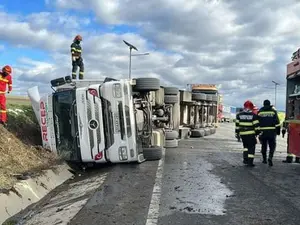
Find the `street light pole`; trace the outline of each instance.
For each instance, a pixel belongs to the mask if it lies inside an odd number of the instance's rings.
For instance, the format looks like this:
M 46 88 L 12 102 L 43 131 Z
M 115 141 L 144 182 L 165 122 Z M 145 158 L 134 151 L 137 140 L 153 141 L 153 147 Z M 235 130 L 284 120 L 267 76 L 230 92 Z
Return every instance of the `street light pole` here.
M 124 40 L 123 41 L 129 48 L 129 67 L 128 78 L 131 79 L 131 70 L 132 60 L 132 56 L 138 56 L 147 55 L 151 54 L 147 52 L 146 53 L 134 54 L 132 54 L 132 49 L 136 50 L 137 51 L 139 50 L 133 45 L 129 43 Z
M 131 60 L 132 56 L 132 48 L 130 47 L 129 61 L 129 73 L 128 78 L 131 79 L 131 62 L 132 58 Z
M 129 43 L 124 40 L 122 41 L 128 46 L 130 51 L 129 54 L 129 75 L 128 76 L 130 80 L 131 78 L 131 64 L 132 50 L 133 49 L 137 51 L 139 50 L 133 45 Z
M 277 98 L 276 100 L 277 94 L 277 86 L 280 84 L 274 81 L 271 82 L 274 83 L 275 87 L 275 100 L 274 105 L 276 109 L 276 102 Z

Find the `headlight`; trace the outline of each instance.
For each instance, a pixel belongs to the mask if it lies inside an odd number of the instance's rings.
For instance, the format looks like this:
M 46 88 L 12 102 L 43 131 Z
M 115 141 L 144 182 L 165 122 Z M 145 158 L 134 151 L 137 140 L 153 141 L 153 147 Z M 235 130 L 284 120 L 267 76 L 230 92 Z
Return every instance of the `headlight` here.
M 120 161 L 128 160 L 127 146 L 126 148 L 126 146 L 121 146 L 123 147 L 119 147 L 118 151 L 119 153 L 119 157 Z
M 121 98 L 122 97 L 122 93 L 121 84 L 119 83 L 115 84 L 113 84 L 113 97 L 117 98 Z

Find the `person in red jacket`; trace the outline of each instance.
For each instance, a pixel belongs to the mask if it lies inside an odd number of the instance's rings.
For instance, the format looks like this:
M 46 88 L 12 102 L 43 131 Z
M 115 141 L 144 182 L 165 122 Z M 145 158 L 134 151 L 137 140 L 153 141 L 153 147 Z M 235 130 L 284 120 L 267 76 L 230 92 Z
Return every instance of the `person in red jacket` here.
M 11 79 L 12 68 L 8 65 L 7 65 L 2 68 L 2 72 L 0 72 L 0 123 L 4 125 L 6 125 L 7 120 L 6 103 L 6 93 L 7 87 L 8 85 L 8 91 L 7 93 L 10 93 L 12 90 L 12 77 Z

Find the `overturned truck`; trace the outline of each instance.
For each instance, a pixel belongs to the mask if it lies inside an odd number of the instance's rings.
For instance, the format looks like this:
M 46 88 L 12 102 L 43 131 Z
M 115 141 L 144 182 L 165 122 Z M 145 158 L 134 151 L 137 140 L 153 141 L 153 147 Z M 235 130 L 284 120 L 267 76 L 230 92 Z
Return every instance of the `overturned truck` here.
M 218 108 L 218 91 L 216 85 L 196 84 L 191 85 L 191 91 L 181 91 L 180 94 L 180 137 L 182 138 L 197 137 L 201 137 L 210 135 L 215 133 L 216 131 Z
M 164 130 L 159 127 L 155 127 L 156 119 L 153 115 L 155 105 L 155 101 L 151 101 L 151 96 L 161 88 L 159 79 L 153 78 L 119 79 L 106 78 L 104 81 L 94 80 L 86 80 L 72 81 L 70 77 L 66 76 L 51 81 L 53 93 L 41 97 L 39 93 L 38 87 L 33 87 L 28 90 L 28 94 L 30 98 L 34 110 L 41 127 L 41 134 L 44 147 L 54 152 L 62 158 L 67 161 L 91 164 L 111 162 L 113 163 L 134 162 L 142 163 L 146 160 L 159 160 L 162 156 L 162 150 L 164 146 L 165 134 Z

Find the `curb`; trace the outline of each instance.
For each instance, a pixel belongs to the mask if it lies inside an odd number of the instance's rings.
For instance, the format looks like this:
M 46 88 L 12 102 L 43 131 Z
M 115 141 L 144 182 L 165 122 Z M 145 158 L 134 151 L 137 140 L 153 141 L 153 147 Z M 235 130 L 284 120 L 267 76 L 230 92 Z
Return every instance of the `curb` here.
M 62 164 L 54 167 L 51 169 L 42 171 L 41 174 L 36 177 L 30 178 L 26 180 L 21 181 L 15 184 L 13 188 L 7 193 L 0 193 L 0 200 L 1 204 L 0 209 L 0 224 L 1 224 L 11 217 L 23 210 L 30 205 L 39 201 L 45 196 L 52 190 L 63 183 L 74 175 L 69 171 L 70 167 L 66 164 Z

